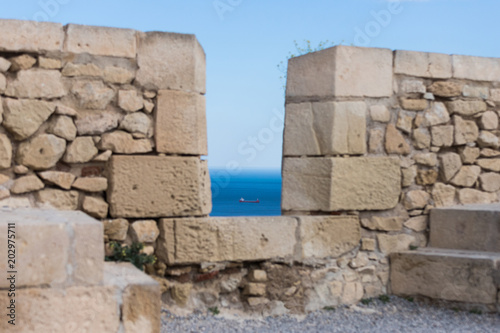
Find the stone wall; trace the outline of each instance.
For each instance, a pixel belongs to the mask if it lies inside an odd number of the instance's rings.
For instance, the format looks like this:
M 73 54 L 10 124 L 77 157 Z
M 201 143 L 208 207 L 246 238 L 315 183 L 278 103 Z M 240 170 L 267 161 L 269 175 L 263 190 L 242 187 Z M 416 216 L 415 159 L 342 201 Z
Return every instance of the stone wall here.
M 391 253 L 425 247 L 428 242 L 428 215 L 431 208 L 466 204 L 499 202 L 500 184 L 499 116 L 500 110 L 500 59 L 356 47 L 338 46 L 289 60 L 282 172 L 283 177 L 282 210 L 284 215 L 333 215 L 350 216 L 359 220 L 361 236 L 360 254 L 385 258 Z M 364 283 L 364 297 L 370 296 Z M 370 263 L 381 268 L 382 263 Z
M 145 33 L 127 29 L 85 26 L 10 20 L 0 20 L 0 55 L 0 206 L 51 208 L 63 210 L 81 210 L 92 216 L 103 220 L 106 231 L 106 240 L 146 242 L 148 252 L 153 252 L 158 231 L 155 218 L 187 216 L 207 216 L 211 209 L 210 185 L 206 161 L 199 158 L 207 153 L 205 102 L 205 53 L 193 35 L 158 32 Z
M 177 312 L 214 307 L 255 311 L 266 314 L 300 313 L 342 304 L 354 304 L 363 299 L 388 293 L 389 253 L 426 246 L 428 237 L 428 213 L 431 208 L 464 203 L 497 202 L 500 185 L 500 160 L 497 104 L 500 100 L 500 60 L 493 59 L 340 46 L 292 59 L 289 63 L 283 157 L 282 217 L 209 217 L 211 206 L 210 181 L 206 162 L 199 157 L 207 154 L 205 102 L 205 54 L 193 35 L 153 32 L 144 33 L 125 29 L 0 20 L 0 95 L 0 206 L 81 210 L 102 221 L 106 251 L 111 240 L 126 244 L 136 241 L 145 243 L 144 253 L 157 255 L 158 261 L 145 269 L 161 286 L 163 305 Z

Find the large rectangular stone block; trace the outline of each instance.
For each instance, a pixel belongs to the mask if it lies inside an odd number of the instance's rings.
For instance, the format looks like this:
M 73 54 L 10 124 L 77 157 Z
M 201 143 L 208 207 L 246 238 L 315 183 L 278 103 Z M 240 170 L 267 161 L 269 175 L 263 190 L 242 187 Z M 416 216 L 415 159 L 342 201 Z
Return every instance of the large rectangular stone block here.
M 395 51 L 394 70 L 394 74 L 403 74 L 412 76 L 434 78 L 452 78 L 452 63 L 451 56 L 444 54 L 397 50 Z
M 300 242 L 300 257 L 303 259 L 315 258 L 338 257 L 345 253 L 350 251 L 359 245 L 361 239 L 359 218 L 355 216 L 299 216 Z
M 9 20 L 0 20 L 0 31 L 3 31 L 0 35 L 0 50 L 10 52 L 54 52 L 61 51 L 63 47 L 64 37 L 64 33 L 62 25 L 58 23 L 41 22 L 33 21 Z
M 16 316 L 15 327 L 7 323 L 8 317 L 4 315 L 0 323 L 0 332 L 15 332 L 30 333 L 47 332 L 56 333 L 79 332 L 118 332 L 120 325 L 120 316 L 118 300 L 115 287 L 109 286 L 76 286 L 63 289 L 57 288 L 29 288 L 16 290 Z M 1 291 L 0 296 L 0 305 L 5 311 L 10 301 L 6 291 Z
M 94 55 L 118 57 L 135 58 L 137 53 L 136 38 L 136 30 L 105 27 L 80 25 L 72 24 L 66 25 L 66 32 L 65 51 L 73 53 L 88 53 Z
M 476 205 L 470 205 L 432 209 L 430 212 L 430 247 L 442 248 L 468 250 L 492 252 L 500 252 L 500 204 L 478 204 Z
M 205 93 L 206 79 L 206 66 L 205 53 L 194 35 L 173 33 L 157 32 L 139 33 L 139 39 L 137 59 L 139 68 L 135 81 L 147 89 L 159 90 L 166 89 L 181 90 L 191 92 Z
M 309 156 L 316 156 L 321 154 L 320 147 L 317 138 L 314 126 L 314 118 L 311 103 L 289 103 L 286 105 L 285 116 L 284 138 L 283 149 L 283 156 L 300 156 L 304 155 Z
M 495 304 L 497 288 L 499 269 L 500 255 L 491 253 L 428 248 L 417 251 L 394 253 L 390 256 L 391 266 L 390 278 L 392 293 L 403 296 L 418 295 L 438 299 L 472 303 Z
M 113 156 L 108 166 L 109 184 L 107 194 L 111 217 L 136 218 L 147 218 L 177 216 L 206 215 L 210 213 L 211 205 L 210 180 L 206 161 L 202 161 L 197 157 L 151 156 Z
M 460 79 L 466 79 L 480 81 L 500 81 L 500 59 L 496 58 L 492 58 L 457 55 L 452 55 L 453 67 L 453 77 Z
M 366 104 L 363 102 L 318 102 L 314 103 L 287 104 L 285 122 L 284 145 L 284 156 L 300 156 L 307 155 L 311 156 L 343 154 L 364 154 L 366 150 Z
M 335 47 L 290 59 L 288 66 L 286 98 L 296 98 L 357 97 L 382 97 L 391 96 L 393 91 L 392 86 L 392 51 L 388 49 L 364 48 L 339 45 Z
M 160 220 L 160 237 L 157 243 L 157 254 L 160 259 L 170 264 L 180 264 L 225 261 L 247 261 L 264 260 L 274 258 L 293 258 L 296 241 L 296 233 L 297 223 L 296 219 L 289 217 L 241 217 L 219 218 L 186 218 L 164 219 Z
M 351 210 L 381 210 L 394 208 L 398 202 L 401 189 L 401 173 L 398 158 L 390 157 L 353 157 L 349 158 L 284 158 L 282 175 L 283 179 L 282 198 L 282 209 L 286 211 L 328 211 Z
M 158 93 L 156 113 L 155 114 L 155 130 L 156 148 L 157 152 L 161 153 L 195 155 L 207 155 L 207 131 L 206 114 L 205 97 L 197 93 L 190 93 L 181 91 L 169 90 L 160 90 Z
M 102 281 L 104 250 L 102 244 L 103 231 L 101 223 L 89 217 L 82 212 L 29 209 L 19 209 L 15 210 L 0 210 L 0 226 L 3 237 L 0 238 L 0 247 L 7 250 L 8 223 L 14 223 L 15 240 L 16 258 L 14 270 L 18 272 L 17 279 L 17 287 L 49 285 L 73 285 L 77 284 L 86 285 L 98 284 Z M 0 270 L 6 272 L 12 270 L 7 260 L 8 251 L 0 252 Z M 8 281 L 3 278 L 0 282 L 0 288 L 8 287 Z

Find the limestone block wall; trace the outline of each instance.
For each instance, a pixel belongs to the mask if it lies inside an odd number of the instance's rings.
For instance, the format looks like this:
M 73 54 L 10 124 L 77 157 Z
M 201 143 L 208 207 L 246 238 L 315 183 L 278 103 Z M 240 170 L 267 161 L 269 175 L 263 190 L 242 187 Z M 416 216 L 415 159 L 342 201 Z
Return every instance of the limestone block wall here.
M 50 208 L 62 210 L 81 210 L 104 222 L 105 241 L 144 242 L 148 253 L 153 253 L 158 235 L 157 218 L 207 216 L 211 210 L 210 184 L 207 163 L 199 158 L 207 153 L 205 102 L 205 54 L 194 35 L 159 32 L 141 32 L 128 29 L 10 20 L 0 20 L 0 198 L 0 206 Z
M 339 215 L 359 218 L 361 238 L 361 250 L 368 250 L 368 256 L 380 256 L 385 259 L 389 253 L 427 246 L 428 239 L 428 213 L 431 208 L 466 204 L 499 202 L 500 178 L 499 120 L 500 106 L 500 59 L 359 47 L 337 46 L 332 48 L 291 59 L 288 68 L 282 174 L 283 178 L 282 209 L 284 215 Z
M 371 217 L 388 216 L 405 220 L 410 216 L 425 215 L 430 208 L 460 204 L 497 202 L 500 188 L 500 162 L 498 116 L 500 97 L 500 60 L 489 58 L 341 46 L 291 59 L 288 74 L 283 161 L 283 192 L 282 209 L 285 214 L 297 212 L 314 213 L 352 212 L 365 219 L 365 229 L 380 230 L 378 222 Z M 396 230 L 405 230 L 401 225 L 397 223 Z

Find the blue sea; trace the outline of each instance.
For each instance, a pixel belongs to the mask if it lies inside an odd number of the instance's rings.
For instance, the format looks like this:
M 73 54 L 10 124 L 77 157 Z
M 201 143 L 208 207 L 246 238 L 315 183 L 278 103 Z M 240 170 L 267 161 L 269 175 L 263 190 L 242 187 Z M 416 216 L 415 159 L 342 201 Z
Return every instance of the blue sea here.
M 281 215 L 281 174 L 280 170 L 251 170 L 251 169 L 229 172 L 223 169 L 210 169 L 213 208 L 210 216 L 265 216 Z M 259 203 L 246 203 L 238 202 L 241 198 L 252 201 L 259 200 Z

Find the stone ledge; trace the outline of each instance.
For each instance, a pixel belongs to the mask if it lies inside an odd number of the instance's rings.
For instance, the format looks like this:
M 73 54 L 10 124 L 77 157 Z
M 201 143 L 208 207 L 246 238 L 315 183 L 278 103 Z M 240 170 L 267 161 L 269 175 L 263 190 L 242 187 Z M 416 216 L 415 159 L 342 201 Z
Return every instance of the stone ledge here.
M 478 81 L 498 81 L 500 77 L 500 59 L 496 58 L 492 58 L 460 55 L 452 55 L 453 69 L 453 78 L 466 79 Z
M 472 303 L 495 304 L 498 282 L 494 280 L 499 273 L 500 254 L 480 252 L 428 248 L 417 251 L 410 251 L 391 254 L 391 283 L 392 293 L 403 296 L 421 295 L 431 298 Z
M 157 242 L 157 254 L 160 259 L 168 264 L 184 264 L 206 262 L 229 261 L 252 261 L 276 258 L 293 258 L 297 241 L 296 236 L 297 220 L 290 217 L 277 217 L 252 217 L 204 218 L 164 219 L 160 220 L 160 236 Z
M 157 243 L 157 254 L 159 259 L 170 265 L 179 264 L 191 264 L 205 262 L 238 261 L 256 261 L 273 259 L 282 260 L 290 260 L 301 262 L 340 256 L 359 246 L 361 237 L 359 219 L 355 216 L 302 216 L 298 217 L 268 216 L 258 217 L 222 217 L 200 218 L 177 218 L 160 220 L 160 236 Z
M 135 58 L 137 53 L 136 38 L 136 30 L 94 26 L 78 25 L 69 23 L 66 27 L 66 39 L 64 45 L 64 51 L 77 54 L 82 53 L 88 53 L 93 55 L 118 57 Z
M 431 53 L 411 51 L 397 50 L 395 51 L 394 72 L 396 74 L 403 74 L 411 76 L 431 78 L 452 78 L 452 63 L 451 56 L 446 54 Z
M 19 273 L 16 287 L 50 285 L 60 286 L 81 285 L 94 285 L 102 282 L 104 250 L 102 244 L 103 229 L 102 224 L 81 212 L 28 209 L 11 210 L 7 209 L 0 209 L 0 226 L 2 235 L 7 235 L 7 225 L 10 221 L 15 223 L 16 263 L 16 269 Z M 7 272 L 7 251 L 0 252 L 0 271 Z M 7 250 L 7 237 L 1 237 L 0 242 L 0 247 Z M 8 281 L 4 279 L 0 281 L 0 288 L 8 288 Z
M 62 51 L 64 39 L 64 33 L 62 25 L 58 23 L 15 20 L 2 20 L 0 22 L 0 30 L 2 33 L 0 36 L 0 51 L 15 52 L 57 52 Z

